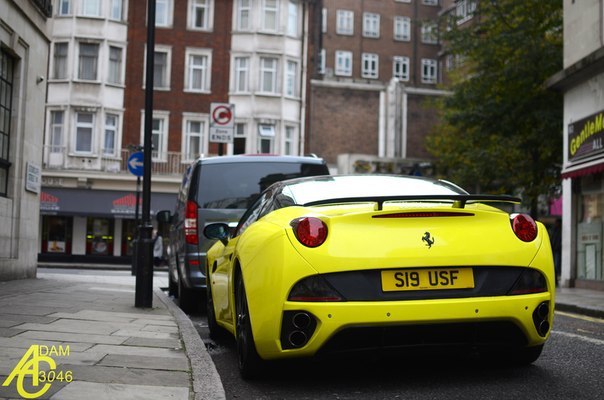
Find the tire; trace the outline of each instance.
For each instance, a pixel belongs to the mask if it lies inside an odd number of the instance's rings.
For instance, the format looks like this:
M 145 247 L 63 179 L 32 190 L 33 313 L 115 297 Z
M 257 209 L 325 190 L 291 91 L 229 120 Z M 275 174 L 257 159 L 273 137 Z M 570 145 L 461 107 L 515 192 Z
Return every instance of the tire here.
M 215 341 L 219 341 L 225 338 L 226 332 L 222 327 L 218 325 L 214 308 L 212 292 L 211 290 L 210 277 L 208 269 L 206 268 L 206 308 L 209 333 L 210 338 Z
M 179 276 L 178 287 L 178 291 L 179 305 L 182 310 L 186 313 L 190 313 L 195 311 L 196 307 L 194 291 L 188 288 L 184 285 L 183 280 L 181 276 Z
M 529 347 L 521 349 L 515 353 L 515 358 L 512 362 L 516 365 L 522 366 L 531 364 L 537 360 L 540 356 L 542 352 L 544 345 L 538 345 L 540 346 Z
M 253 336 L 246 294 L 243 280 L 239 272 L 236 281 L 236 294 L 235 298 L 236 312 L 236 336 L 238 363 L 241 377 L 246 380 L 257 378 L 261 375 L 264 368 L 264 363 L 257 353 L 254 341 Z
M 173 297 L 178 298 L 178 284 L 172 279 L 172 275 L 170 271 L 168 271 L 169 284 L 168 289 L 168 295 Z

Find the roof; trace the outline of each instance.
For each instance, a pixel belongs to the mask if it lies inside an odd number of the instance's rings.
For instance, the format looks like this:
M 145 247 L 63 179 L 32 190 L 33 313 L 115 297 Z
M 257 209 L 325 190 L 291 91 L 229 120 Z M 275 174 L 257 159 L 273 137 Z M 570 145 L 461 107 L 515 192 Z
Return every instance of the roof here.
M 321 164 L 325 163 L 323 159 L 315 156 L 287 156 L 263 154 L 248 154 L 246 155 L 242 155 L 222 156 L 203 158 L 198 159 L 197 162 L 201 162 L 203 164 L 221 164 L 228 163 L 251 162 L 263 162 L 298 163 Z

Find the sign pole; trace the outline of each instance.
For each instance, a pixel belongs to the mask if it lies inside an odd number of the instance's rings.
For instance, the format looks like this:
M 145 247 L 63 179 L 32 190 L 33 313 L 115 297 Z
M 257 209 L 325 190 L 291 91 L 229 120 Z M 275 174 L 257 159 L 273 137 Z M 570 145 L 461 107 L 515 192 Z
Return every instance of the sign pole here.
M 135 294 L 135 307 L 142 308 L 151 308 L 153 295 L 153 258 L 152 253 L 153 249 L 152 230 L 150 215 L 151 179 L 153 102 L 154 81 L 153 77 L 154 59 L 156 0 L 148 0 L 147 19 L 146 69 L 145 86 L 144 141 L 143 156 L 144 154 L 143 180 L 142 223 L 139 230 L 139 238 L 136 255 L 137 259 Z

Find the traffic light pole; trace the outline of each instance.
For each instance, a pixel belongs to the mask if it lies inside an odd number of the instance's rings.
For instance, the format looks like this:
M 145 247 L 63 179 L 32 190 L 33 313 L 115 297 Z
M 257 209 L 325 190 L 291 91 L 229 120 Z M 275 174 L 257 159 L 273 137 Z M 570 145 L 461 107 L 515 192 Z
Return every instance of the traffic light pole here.
M 151 308 L 153 295 L 153 249 L 152 226 L 150 214 L 151 180 L 152 145 L 153 98 L 154 82 L 153 76 L 154 66 L 155 21 L 156 0 L 148 0 L 147 21 L 147 48 L 146 61 L 144 131 L 143 164 L 142 221 L 139 231 L 139 237 L 137 251 L 135 297 L 135 307 L 142 308 Z

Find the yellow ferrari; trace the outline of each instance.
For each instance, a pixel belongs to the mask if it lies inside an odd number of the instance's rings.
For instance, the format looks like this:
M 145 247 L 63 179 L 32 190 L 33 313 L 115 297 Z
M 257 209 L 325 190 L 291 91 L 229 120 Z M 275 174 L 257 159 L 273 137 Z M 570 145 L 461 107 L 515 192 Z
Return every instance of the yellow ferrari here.
M 217 240 L 207 256 L 207 301 L 210 332 L 213 338 L 226 330 L 236 338 L 240 371 L 243 377 L 253 377 L 267 360 L 379 349 L 389 350 L 441 346 L 458 346 L 491 355 L 496 353 L 517 364 L 527 364 L 537 360 L 550 333 L 553 319 L 555 282 L 552 252 L 546 228 L 528 215 L 504 212 L 505 205 L 512 207 L 521 200 L 511 196 L 472 195 L 446 181 L 414 177 L 379 175 L 355 175 L 302 178 L 276 183 L 263 192 L 234 228 L 224 223 L 211 223 L 204 228 L 205 237 Z

